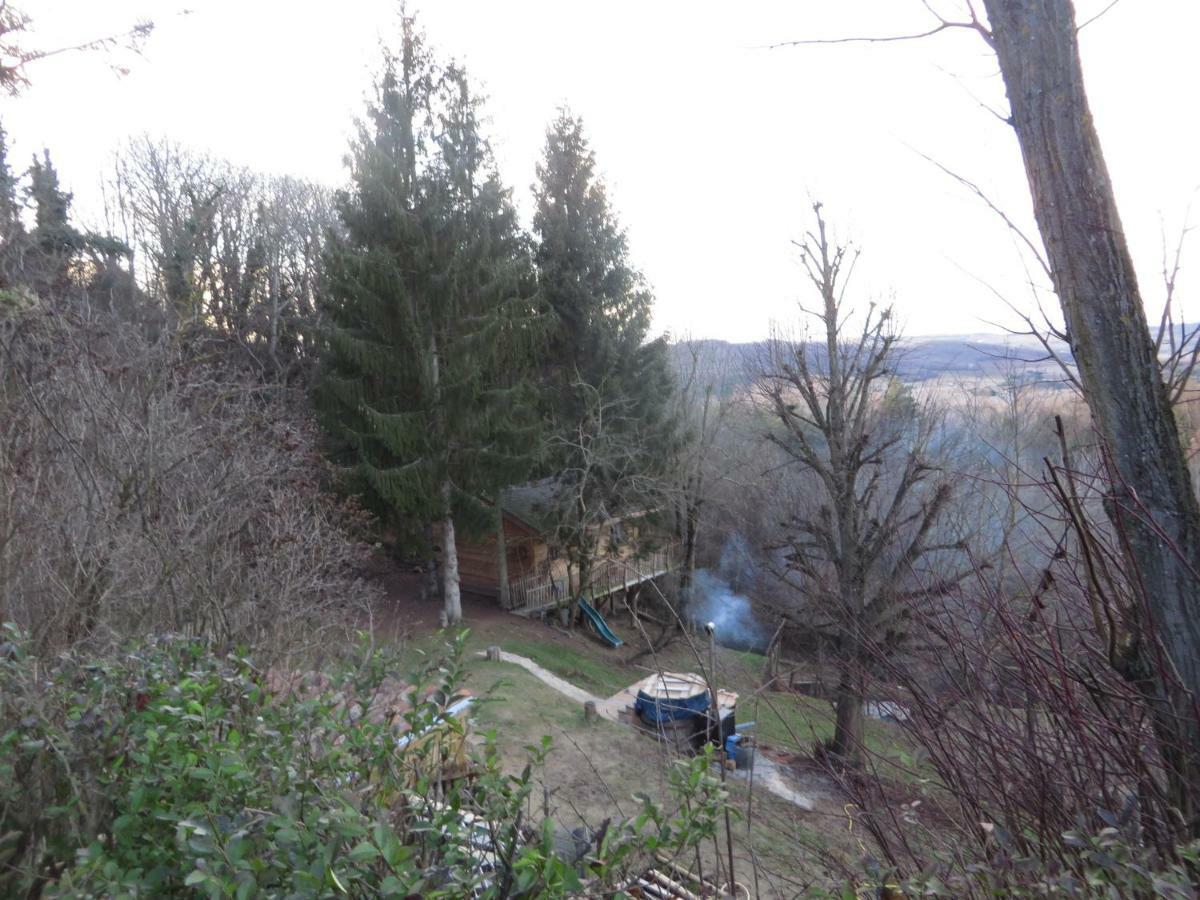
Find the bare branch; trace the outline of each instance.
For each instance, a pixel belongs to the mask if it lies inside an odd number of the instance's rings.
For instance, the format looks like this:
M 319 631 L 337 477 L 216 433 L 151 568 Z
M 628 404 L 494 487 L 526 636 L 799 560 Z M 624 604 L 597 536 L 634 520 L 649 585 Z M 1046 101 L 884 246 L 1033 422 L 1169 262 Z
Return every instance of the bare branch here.
M 1038 262 L 1047 278 L 1053 283 L 1052 273 L 1049 264 L 1036 243 L 996 204 L 989 197 L 978 185 L 965 177 L 955 172 L 926 154 L 914 149 L 917 154 L 975 194 L 990 210 L 1000 217 L 1005 224 L 1022 242 L 1030 251 Z
M 889 43 L 922 40 L 950 30 L 963 29 L 974 31 L 991 45 L 992 36 L 977 14 L 973 4 L 967 0 L 969 18 L 964 21 L 948 20 L 938 13 L 927 0 L 922 0 L 923 6 L 938 23 L 925 31 L 900 35 L 858 36 L 824 39 L 806 39 L 783 42 L 767 45 L 766 49 L 811 45 L 832 45 L 862 43 Z
M 1085 28 L 1100 19 L 1121 2 L 1121 0 L 1112 0 L 1107 5 L 1094 15 L 1076 27 L 1077 34 Z

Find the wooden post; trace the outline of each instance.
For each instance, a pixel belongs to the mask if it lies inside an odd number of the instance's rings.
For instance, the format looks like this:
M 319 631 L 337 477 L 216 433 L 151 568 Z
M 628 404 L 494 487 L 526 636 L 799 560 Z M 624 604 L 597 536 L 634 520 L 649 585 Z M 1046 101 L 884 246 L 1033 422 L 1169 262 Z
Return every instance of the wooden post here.
M 584 702 L 584 714 L 585 722 L 589 724 L 594 724 L 598 719 L 598 711 L 596 701 L 589 700 Z
M 506 609 L 511 609 L 511 600 L 509 590 L 509 576 L 507 562 L 507 550 L 503 511 L 497 499 L 497 515 L 498 521 L 496 534 L 497 554 L 498 597 L 501 608 Z
M 767 647 L 766 654 L 766 664 L 763 678 L 764 684 L 769 684 L 777 677 L 781 651 L 782 637 L 785 622 L 782 618 Z

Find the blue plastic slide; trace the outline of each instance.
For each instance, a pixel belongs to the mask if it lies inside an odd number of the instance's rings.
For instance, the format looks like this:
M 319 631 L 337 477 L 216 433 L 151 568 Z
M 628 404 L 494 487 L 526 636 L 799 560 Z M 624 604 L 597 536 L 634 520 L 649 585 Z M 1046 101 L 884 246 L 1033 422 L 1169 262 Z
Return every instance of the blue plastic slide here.
M 591 626 L 602 640 L 614 648 L 621 647 L 624 642 L 614 634 L 598 611 L 581 597 L 578 601 L 581 610 Z

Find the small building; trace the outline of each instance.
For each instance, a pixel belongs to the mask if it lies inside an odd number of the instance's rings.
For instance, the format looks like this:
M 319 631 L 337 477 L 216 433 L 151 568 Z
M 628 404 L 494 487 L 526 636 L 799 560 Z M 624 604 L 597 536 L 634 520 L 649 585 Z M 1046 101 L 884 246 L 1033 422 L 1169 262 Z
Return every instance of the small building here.
M 547 479 L 509 489 L 500 497 L 502 529 L 473 542 L 460 540 L 457 546 L 461 589 L 480 596 L 496 598 L 506 609 L 525 614 L 564 604 L 570 597 L 583 596 L 596 603 L 670 572 L 679 556 L 668 543 L 652 545 L 642 538 L 647 511 L 609 517 L 593 528 L 594 561 L 583 586 L 577 568 L 570 563 L 557 540 L 555 481 Z

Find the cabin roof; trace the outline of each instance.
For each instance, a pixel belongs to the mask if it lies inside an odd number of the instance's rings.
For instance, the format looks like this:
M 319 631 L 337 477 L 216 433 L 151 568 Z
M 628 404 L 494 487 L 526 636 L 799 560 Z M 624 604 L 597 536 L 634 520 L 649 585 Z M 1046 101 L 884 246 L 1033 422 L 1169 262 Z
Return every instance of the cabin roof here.
M 553 534 L 555 528 L 556 483 L 554 479 L 547 478 L 530 483 L 509 488 L 502 493 L 500 502 L 503 511 L 519 521 L 545 535 Z
M 557 479 L 549 477 L 521 485 L 510 487 L 501 494 L 500 504 L 504 513 L 545 536 L 554 535 L 558 525 L 557 514 L 561 499 L 558 493 L 559 483 Z M 638 508 L 624 511 L 616 515 L 610 514 L 604 518 L 607 523 L 614 524 L 643 517 L 650 513 L 650 509 Z

